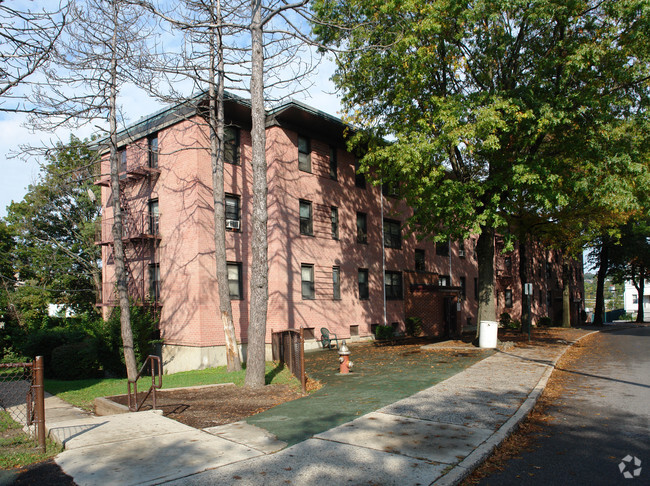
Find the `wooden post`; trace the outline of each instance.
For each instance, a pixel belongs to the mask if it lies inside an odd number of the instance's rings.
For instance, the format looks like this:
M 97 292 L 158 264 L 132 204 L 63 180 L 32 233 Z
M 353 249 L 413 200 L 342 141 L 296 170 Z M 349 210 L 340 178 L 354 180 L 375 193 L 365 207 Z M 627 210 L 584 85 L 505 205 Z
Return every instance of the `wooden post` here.
M 37 356 L 33 365 L 34 379 L 35 399 L 36 403 L 35 407 L 36 417 L 36 423 L 38 443 L 44 453 L 46 450 L 45 419 L 44 394 L 44 358 L 41 356 Z

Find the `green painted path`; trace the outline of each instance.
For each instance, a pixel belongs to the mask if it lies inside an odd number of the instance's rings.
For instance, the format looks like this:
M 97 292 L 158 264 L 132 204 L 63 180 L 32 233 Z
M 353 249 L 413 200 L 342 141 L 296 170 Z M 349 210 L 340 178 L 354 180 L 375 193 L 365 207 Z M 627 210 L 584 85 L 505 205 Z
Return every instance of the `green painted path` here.
M 339 360 L 336 350 L 322 350 L 306 353 L 305 359 L 308 376 L 323 383 L 323 388 L 305 397 L 279 405 L 259 414 L 249 417 L 247 422 L 267 430 L 291 446 L 308 438 L 402 399 L 445 380 L 477 362 L 493 354 L 492 350 L 455 351 L 451 350 L 422 350 L 420 345 L 410 345 L 377 347 L 372 342 L 355 345 L 350 345 L 351 359 L 354 363 L 353 372 L 348 375 L 338 375 Z

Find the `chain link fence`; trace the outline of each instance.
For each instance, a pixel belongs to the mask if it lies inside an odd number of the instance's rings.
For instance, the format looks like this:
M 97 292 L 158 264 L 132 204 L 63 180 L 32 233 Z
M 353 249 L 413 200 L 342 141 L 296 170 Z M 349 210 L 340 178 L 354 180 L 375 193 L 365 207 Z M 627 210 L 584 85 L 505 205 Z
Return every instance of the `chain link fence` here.
M 37 361 L 30 363 L 18 363 L 0 364 L 0 410 L 7 412 L 14 421 L 25 426 L 30 433 L 38 438 L 40 447 L 45 450 L 44 392 L 43 387 L 43 376 L 42 357 L 37 357 Z

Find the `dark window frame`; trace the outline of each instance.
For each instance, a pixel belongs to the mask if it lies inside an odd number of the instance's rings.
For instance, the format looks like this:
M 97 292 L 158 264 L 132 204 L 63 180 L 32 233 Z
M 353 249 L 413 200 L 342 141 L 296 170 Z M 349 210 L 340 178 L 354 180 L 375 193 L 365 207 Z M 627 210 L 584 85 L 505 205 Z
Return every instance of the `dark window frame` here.
M 384 281 L 386 300 L 403 300 L 403 285 L 402 272 L 398 271 L 390 271 L 386 270 L 384 277 Z
M 330 146 L 329 165 L 329 173 L 330 179 L 334 180 L 338 180 L 338 166 L 337 147 L 333 146 Z
M 465 276 L 461 276 L 459 277 L 460 287 L 460 295 L 462 299 L 465 299 L 466 297 L 466 278 Z
M 231 125 L 224 127 L 224 161 L 232 165 L 241 165 L 240 131 L 239 127 Z
M 312 173 L 312 164 L 311 155 L 312 151 L 311 146 L 311 142 L 310 138 L 302 135 L 298 135 L 298 166 L 299 170 L 305 172 Z M 307 146 L 301 146 L 301 141 Z
M 155 134 L 147 138 L 148 154 L 148 164 L 149 168 L 156 169 L 158 168 L 159 144 L 158 146 L 158 136 L 159 135 Z
M 239 195 L 227 193 L 224 197 L 224 210 L 225 220 L 227 221 L 231 220 L 240 222 L 240 227 L 238 231 L 241 231 L 241 196 Z M 229 209 L 228 200 L 235 201 L 235 212 Z
M 242 262 L 232 262 L 228 261 L 227 264 L 227 276 L 229 288 L 229 295 L 231 300 L 243 300 L 243 287 Z M 237 280 L 231 279 L 230 269 L 237 269 Z M 233 292 L 233 284 L 235 284 L 237 288 L 237 292 Z
M 402 245 L 401 240 L 401 222 L 397 220 L 387 219 L 383 219 L 383 227 L 384 247 L 394 249 L 401 249 Z
M 334 206 L 330 207 L 331 212 L 330 216 L 331 220 L 331 233 L 332 239 L 337 240 L 339 239 L 339 217 L 338 208 Z
M 505 289 L 504 294 L 504 304 L 506 308 L 512 308 L 513 306 L 513 293 L 512 289 Z
M 415 249 L 414 261 L 415 271 L 422 272 L 426 272 L 426 251 L 423 249 Z M 421 256 L 421 258 L 418 257 Z
M 161 285 L 160 274 L 160 263 L 151 263 L 148 265 L 149 275 L 149 299 L 155 301 L 160 300 L 160 289 Z
M 436 245 L 436 255 L 441 256 L 448 257 L 449 255 L 449 241 L 445 242 L 437 242 Z
M 332 266 L 332 273 L 333 295 L 333 300 L 341 300 L 341 283 L 340 266 Z
M 307 200 L 299 199 L 299 210 L 300 232 L 301 235 L 309 236 L 313 236 L 313 209 L 312 202 Z M 303 213 L 303 207 L 308 208 L 309 212 L 309 216 L 304 218 Z
M 153 198 L 148 201 L 149 227 L 150 234 L 155 235 L 159 234 L 159 202 L 158 198 Z
M 314 264 L 301 264 L 301 290 L 302 300 L 315 300 L 315 294 L 314 271 Z M 307 280 L 304 279 L 304 270 L 309 270 L 310 274 L 310 278 Z
M 438 285 L 441 287 L 446 287 L 451 286 L 451 279 L 449 275 L 439 275 L 438 278 Z
M 359 300 L 369 300 L 369 272 L 367 268 L 358 268 L 358 282 Z M 361 280 L 363 275 L 363 281 Z
M 361 212 L 357 212 L 356 221 L 357 232 L 357 236 L 356 241 L 360 244 L 368 244 L 368 230 L 367 213 Z M 359 223 L 364 222 L 361 224 Z
M 357 159 L 355 159 L 355 165 L 354 163 L 355 171 L 355 186 L 359 188 L 364 189 L 366 188 L 366 181 L 365 174 L 360 172 L 360 161 Z

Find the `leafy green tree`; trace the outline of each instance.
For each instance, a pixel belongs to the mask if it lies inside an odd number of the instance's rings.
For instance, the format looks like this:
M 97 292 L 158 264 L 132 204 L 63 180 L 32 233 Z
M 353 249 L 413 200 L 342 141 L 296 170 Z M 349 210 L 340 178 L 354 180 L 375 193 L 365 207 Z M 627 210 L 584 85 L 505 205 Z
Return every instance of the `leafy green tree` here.
M 363 168 L 376 178 L 399 184 L 402 196 L 416 210 L 409 223 L 422 234 L 433 234 L 438 241 L 478 234 L 477 250 L 479 273 L 479 320 L 496 320 L 494 292 L 494 234 L 500 231 L 511 244 L 523 232 L 572 251 L 604 226 L 624 222 L 638 205 L 637 189 L 648 185 L 648 60 L 647 1 L 580 1 L 445 0 L 437 1 L 391 0 L 316 0 L 312 5 L 319 19 L 313 27 L 321 43 L 337 51 L 335 81 L 341 92 L 349 121 L 363 129 L 352 140 L 352 146 L 364 144 Z
M 610 268 L 609 272 L 613 281 L 620 284 L 626 281 L 631 281 L 637 291 L 638 299 L 638 305 L 636 322 L 644 322 L 644 299 L 645 283 L 650 280 L 650 220 L 634 220 L 625 225 L 619 242 L 610 249 Z
M 38 181 L 30 185 L 23 201 L 12 203 L 8 208 L 7 221 L 16 238 L 15 258 L 14 265 L 23 286 L 16 287 L 16 297 L 24 299 L 25 310 L 46 307 L 47 303 L 64 304 L 78 313 L 91 312 L 95 309 L 96 293 L 101 286 L 100 249 L 94 242 L 95 222 L 99 215 L 99 188 L 93 185 L 93 168 L 96 163 L 97 153 L 89 145 L 90 141 L 71 137 L 67 144 L 60 143 L 46 157 Z

